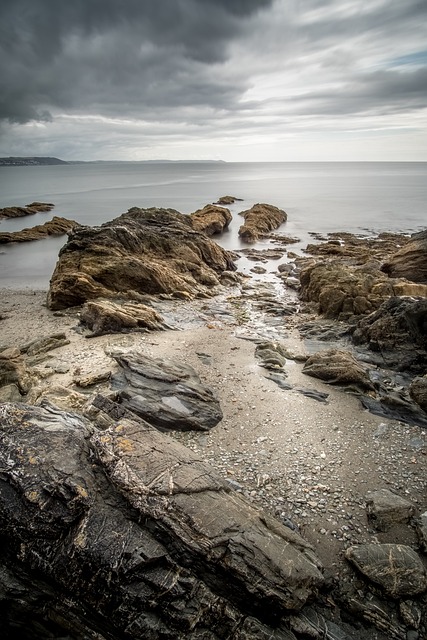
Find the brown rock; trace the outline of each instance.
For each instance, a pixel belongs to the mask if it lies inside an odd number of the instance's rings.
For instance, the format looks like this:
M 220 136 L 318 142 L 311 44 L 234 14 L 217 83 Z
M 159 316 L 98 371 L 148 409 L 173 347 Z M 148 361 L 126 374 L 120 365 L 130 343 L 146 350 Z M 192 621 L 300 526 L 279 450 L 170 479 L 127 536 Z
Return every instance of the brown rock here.
M 222 233 L 229 225 L 232 219 L 232 215 L 228 209 L 223 207 L 209 204 L 202 209 L 196 211 L 190 215 L 193 228 L 197 231 L 200 231 L 209 236 Z
M 417 510 L 411 502 L 392 492 L 387 489 L 382 489 L 370 492 L 366 495 L 367 513 L 369 519 L 372 525 L 379 531 L 387 531 L 395 525 L 402 523 L 408 523 Z
M 409 388 L 409 392 L 412 399 L 427 413 L 427 375 L 423 376 L 415 377 L 411 383 Z
M 10 218 L 21 217 L 38 213 L 43 212 L 48 212 L 52 210 L 56 205 L 49 203 L 34 202 L 30 204 L 23 207 L 8 207 L 0 209 L 0 218 Z
M 83 306 L 80 318 L 81 323 L 85 325 L 92 330 L 91 337 L 102 335 L 109 333 L 118 333 L 133 330 L 158 330 L 167 328 L 161 316 L 152 308 L 140 303 L 129 302 L 119 303 L 106 300 L 89 301 Z
M 79 225 L 77 222 L 60 217 L 54 216 L 51 220 L 41 225 L 37 225 L 31 228 L 27 228 L 20 231 L 10 232 L 4 232 L 0 233 L 0 244 L 32 241 L 44 238 L 49 236 L 64 235 Z
M 320 379 L 330 384 L 354 384 L 363 389 L 370 390 L 374 390 L 374 386 L 371 382 L 367 370 L 354 358 L 350 352 L 331 349 L 315 353 L 308 358 L 305 363 L 302 371 L 306 374 Z
M 268 235 L 271 231 L 277 228 L 287 220 L 287 214 L 282 210 L 272 205 L 266 204 L 255 204 L 252 208 L 239 213 L 245 218 L 245 223 L 239 228 L 239 236 L 245 241 L 249 243 L 255 243 L 260 237 Z
M 225 196 L 221 196 L 215 204 L 224 205 L 228 205 L 232 204 L 237 201 L 242 201 L 242 198 L 238 198 L 233 196 L 227 195 Z
M 137 299 L 139 294 L 168 294 L 181 298 L 206 297 L 214 294 L 222 272 L 236 269 L 229 253 L 201 233 L 192 229 L 190 217 L 169 209 L 143 209 L 133 208 L 118 218 L 99 227 L 79 227 L 72 232 L 66 245 L 61 249 L 58 262 L 51 280 L 47 303 L 51 309 L 60 309 L 80 305 L 89 300 L 101 297 L 108 298 L 122 296 Z
M 427 284 L 427 230 L 413 235 L 404 246 L 386 261 L 382 266 L 382 270 L 391 277 L 398 278 L 405 278 L 411 281 L 421 283 Z
M 24 360 L 19 349 L 15 348 L 7 348 L 0 353 L 0 387 L 4 387 L 14 385 L 17 387 L 21 395 L 27 394 L 31 386 L 31 380 L 28 372 L 26 368 Z M 11 387 L 8 392 L 15 393 Z

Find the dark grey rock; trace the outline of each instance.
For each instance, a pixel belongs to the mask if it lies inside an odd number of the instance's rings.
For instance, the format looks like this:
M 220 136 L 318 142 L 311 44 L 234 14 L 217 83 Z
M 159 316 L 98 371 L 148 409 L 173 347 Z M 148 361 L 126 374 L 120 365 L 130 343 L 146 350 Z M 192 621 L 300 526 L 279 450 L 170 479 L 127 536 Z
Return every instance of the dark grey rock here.
M 387 489 L 380 489 L 378 490 L 369 492 L 366 496 L 367 506 L 366 506 L 368 518 L 372 525 L 379 531 L 387 531 L 395 525 L 402 523 L 408 523 L 417 510 L 411 502 L 392 492 Z

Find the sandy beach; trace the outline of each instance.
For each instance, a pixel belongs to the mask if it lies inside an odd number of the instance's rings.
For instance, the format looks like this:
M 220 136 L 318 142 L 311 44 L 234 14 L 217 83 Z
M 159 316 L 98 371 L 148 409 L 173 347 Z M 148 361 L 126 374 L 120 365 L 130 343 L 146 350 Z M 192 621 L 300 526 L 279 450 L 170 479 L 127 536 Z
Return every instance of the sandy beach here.
M 387 488 L 410 500 L 422 510 L 426 509 L 427 439 L 425 430 L 374 415 L 363 409 L 357 397 L 302 374 L 302 364 L 292 360 L 287 361 L 288 380 L 294 388 L 287 392 L 265 377 L 266 371 L 259 366 L 254 354 L 255 348 L 250 329 L 233 315 L 233 306 L 223 299 L 220 314 L 214 300 L 186 302 L 186 322 L 176 330 L 147 333 L 112 334 L 88 339 L 79 327 L 78 309 L 54 313 L 45 307 L 46 291 L 1 289 L 0 294 L 0 348 L 22 346 L 34 339 L 64 332 L 70 343 L 46 353 L 47 358 L 32 367 L 37 380 L 30 395 L 40 397 L 48 390 L 67 388 L 77 393 L 80 401 L 93 392 L 93 388 L 77 388 L 72 379 L 99 372 L 113 371 L 116 364 L 107 354 L 112 347 L 135 349 L 151 356 L 172 358 L 192 365 L 204 383 L 217 392 L 224 416 L 223 420 L 209 432 L 191 432 L 170 434 L 195 451 L 201 452 L 207 461 L 231 481 L 234 487 L 256 504 L 298 530 L 312 544 L 331 576 L 347 570 L 343 552 L 352 544 L 375 541 L 411 544 L 414 540 L 413 530 L 407 526 L 393 530 L 392 534 L 379 533 L 370 528 L 365 511 L 365 498 L 368 491 Z M 285 319 L 287 331 L 283 346 L 295 354 L 304 354 L 305 348 L 297 331 L 295 318 Z M 329 394 L 325 403 L 301 394 L 298 389 L 318 391 Z M 224 305 L 230 309 L 230 315 L 223 315 Z M 61 406 L 60 392 L 56 402 Z

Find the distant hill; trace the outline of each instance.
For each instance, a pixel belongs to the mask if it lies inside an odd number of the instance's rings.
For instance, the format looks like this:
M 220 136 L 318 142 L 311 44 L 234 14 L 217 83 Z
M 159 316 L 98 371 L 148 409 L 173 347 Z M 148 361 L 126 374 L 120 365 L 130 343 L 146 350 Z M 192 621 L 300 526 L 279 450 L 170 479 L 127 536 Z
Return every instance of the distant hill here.
M 57 158 L 51 157 L 0 157 L 0 166 L 31 166 L 50 165 L 54 165 L 69 164 L 64 161 Z

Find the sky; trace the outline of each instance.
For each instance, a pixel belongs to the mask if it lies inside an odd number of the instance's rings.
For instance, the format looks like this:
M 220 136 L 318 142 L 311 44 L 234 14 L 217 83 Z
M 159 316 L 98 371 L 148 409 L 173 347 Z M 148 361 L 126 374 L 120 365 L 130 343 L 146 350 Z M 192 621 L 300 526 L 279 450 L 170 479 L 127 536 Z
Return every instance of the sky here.
M 54 156 L 66 160 L 222 160 L 230 162 L 259 161 L 427 161 L 427 0 L 0 0 L 0 156 Z

